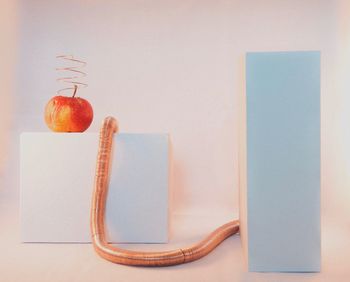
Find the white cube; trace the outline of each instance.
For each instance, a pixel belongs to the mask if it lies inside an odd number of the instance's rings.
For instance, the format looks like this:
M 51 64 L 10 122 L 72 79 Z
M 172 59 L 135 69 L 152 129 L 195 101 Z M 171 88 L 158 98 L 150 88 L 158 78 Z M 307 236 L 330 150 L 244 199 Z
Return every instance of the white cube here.
M 22 242 L 91 242 L 89 226 L 91 200 L 94 180 L 99 138 L 97 133 L 22 133 L 20 144 L 20 199 L 21 235 Z M 167 134 L 121 134 L 116 135 L 112 163 L 111 176 L 106 208 L 106 216 L 107 234 L 110 242 L 123 243 L 165 243 L 168 239 L 168 211 L 169 143 Z

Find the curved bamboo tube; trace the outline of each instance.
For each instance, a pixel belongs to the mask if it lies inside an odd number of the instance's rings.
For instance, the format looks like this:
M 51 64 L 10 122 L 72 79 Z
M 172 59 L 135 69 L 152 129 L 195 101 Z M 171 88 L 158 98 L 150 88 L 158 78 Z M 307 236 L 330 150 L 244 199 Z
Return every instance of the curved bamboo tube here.
M 100 132 L 99 149 L 98 153 L 94 189 L 92 199 L 90 226 L 91 230 L 92 242 L 97 253 L 103 258 L 112 262 L 120 264 L 138 266 L 166 266 L 180 264 L 190 262 L 201 258 L 210 252 L 225 239 L 239 231 L 239 221 L 235 220 L 225 224 L 215 230 L 202 241 L 187 248 L 168 251 L 156 252 L 142 252 L 126 250 L 112 246 L 107 242 L 105 234 L 105 210 L 107 193 L 109 181 L 109 175 L 110 161 L 113 138 L 113 134 L 118 132 L 118 128 L 116 120 L 112 117 L 107 117 L 104 121 Z

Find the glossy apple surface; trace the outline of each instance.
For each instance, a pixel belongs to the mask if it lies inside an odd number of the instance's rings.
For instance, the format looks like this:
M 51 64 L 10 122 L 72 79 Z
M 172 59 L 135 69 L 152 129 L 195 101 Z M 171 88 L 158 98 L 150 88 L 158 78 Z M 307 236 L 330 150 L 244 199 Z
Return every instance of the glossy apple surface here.
M 90 125 L 93 119 L 93 111 L 92 107 L 88 101 L 82 98 L 78 97 L 54 96 L 47 104 L 45 110 L 45 121 L 48 127 L 52 130 L 56 132 L 82 132 L 86 130 Z

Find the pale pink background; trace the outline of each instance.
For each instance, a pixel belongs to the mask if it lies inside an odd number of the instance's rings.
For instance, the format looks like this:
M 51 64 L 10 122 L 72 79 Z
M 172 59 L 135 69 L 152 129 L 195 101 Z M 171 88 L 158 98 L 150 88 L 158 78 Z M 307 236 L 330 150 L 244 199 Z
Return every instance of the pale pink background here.
M 176 281 L 347 281 L 350 274 L 348 263 L 350 256 L 350 129 L 350 5 L 346 0 L 330 1 L 307 0 L 227 1 L 194 0 L 190 1 L 161 0 L 149 1 L 77 1 L 33 1 L 2 0 L 0 6 L 0 105 L 1 109 L 0 132 L 1 163 L 0 214 L 0 276 L 2 281 L 94 281 L 101 275 L 103 281 L 118 281 L 122 278 L 129 281 Z M 89 131 L 97 131 L 101 120 L 108 114 L 118 117 L 123 132 L 170 132 L 174 156 L 173 239 L 171 247 L 198 240 L 218 223 L 238 214 L 237 159 L 237 137 L 238 95 L 244 88 L 243 60 L 246 51 L 275 51 L 279 50 L 322 50 L 322 176 L 323 270 L 321 274 L 257 274 L 245 272 L 239 238 L 231 238 L 207 258 L 195 263 L 179 267 L 156 269 L 131 268 L 113 265 L 98 259 L 88 245 L 20 245 L 18 223 L 18 134 L 23 131 L 47 131 L 42 116 L 43 107 L 56 90 L 53 56 L 60 52 L 73 53 L 88 60 L 88 88 L 80 93 L 95 107 L 95 119 Z M 167 246 L 156 246 L 161 249 Z

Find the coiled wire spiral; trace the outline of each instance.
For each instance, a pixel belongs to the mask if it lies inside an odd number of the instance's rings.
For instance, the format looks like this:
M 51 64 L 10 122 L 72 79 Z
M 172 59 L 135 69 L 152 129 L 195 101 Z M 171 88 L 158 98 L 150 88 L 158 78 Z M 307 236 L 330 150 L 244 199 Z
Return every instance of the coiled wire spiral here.
M 75 65 L 71 66 L 65 66 L 57 68 L 56 67 L 56 71 L 60 72 L 63 76 L 56 79 L 59 82 L 70 85 L 70 87 L 68 87 L 62 88 L 57 91 L 58 96 L 59 95 L 63 92 L 69 90 L 73 90 L 73 97 L 75 96 L 77 91 L 79 87 L 85 87 L 89 86 L 85 83 L 79 80 L 85 77 L 86 77 L 86 73 L 80 69 L 85 67 L 87 63 L 86 62 L 81 60 L 75 59 L 73 55 L 59 55 L 55 57 L 57 58 Z

